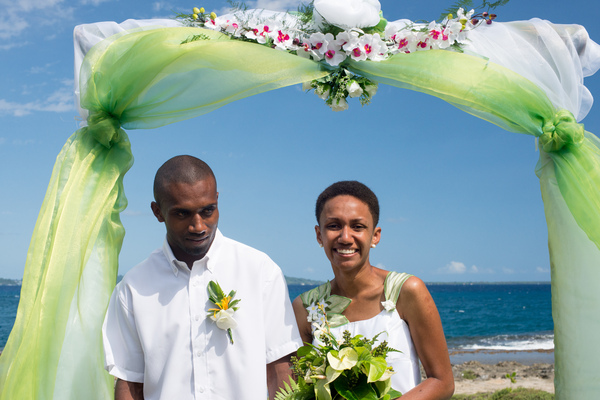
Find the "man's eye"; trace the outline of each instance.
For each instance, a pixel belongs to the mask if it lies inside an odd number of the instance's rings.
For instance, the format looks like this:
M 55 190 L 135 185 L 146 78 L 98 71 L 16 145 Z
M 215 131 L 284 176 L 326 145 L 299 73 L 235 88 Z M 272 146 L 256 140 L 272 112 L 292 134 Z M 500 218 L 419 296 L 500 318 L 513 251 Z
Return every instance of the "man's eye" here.
M 188 214 L 186 211 L 178 211 L 174 214 L 179 218 L 186 218 Z
M 214 210 L 212 209 L 207 209 L 209 210 L 204 210 L 202 211 L 202 215 L 205 217 L 211 217 L 214 212 Z

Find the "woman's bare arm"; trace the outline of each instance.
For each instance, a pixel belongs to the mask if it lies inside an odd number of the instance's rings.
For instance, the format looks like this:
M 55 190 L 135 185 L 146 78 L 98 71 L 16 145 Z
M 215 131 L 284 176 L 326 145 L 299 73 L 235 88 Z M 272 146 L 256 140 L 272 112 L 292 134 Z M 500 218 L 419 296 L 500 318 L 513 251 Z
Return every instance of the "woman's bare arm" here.
M 416 351 L 426 373 L 427 378 L 417 386 L 402 396 L 402 400 L 418 399 L 423 400 L 437 400 L 450 399 L 454 391 L 454 380 L 441 320 L 436 306 L 428 290 L 422 280 L 416 277 L 411 277 L 403 285 L 397 305 L 401 317 L 407 322 Z

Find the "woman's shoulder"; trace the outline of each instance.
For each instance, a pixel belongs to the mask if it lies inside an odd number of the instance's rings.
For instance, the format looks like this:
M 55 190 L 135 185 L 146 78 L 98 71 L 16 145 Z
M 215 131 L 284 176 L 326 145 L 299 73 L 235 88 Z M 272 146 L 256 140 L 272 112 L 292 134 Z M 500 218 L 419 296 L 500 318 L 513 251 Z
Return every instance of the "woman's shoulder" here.
M 387 273 L 384 283 L 384 293 L 386 301 L 390 301 L 397 304 L 398 298 L 402 288 L 409 279 L 414 276 L 410 274 L 406 273 L 402 273 L 391 271 Z

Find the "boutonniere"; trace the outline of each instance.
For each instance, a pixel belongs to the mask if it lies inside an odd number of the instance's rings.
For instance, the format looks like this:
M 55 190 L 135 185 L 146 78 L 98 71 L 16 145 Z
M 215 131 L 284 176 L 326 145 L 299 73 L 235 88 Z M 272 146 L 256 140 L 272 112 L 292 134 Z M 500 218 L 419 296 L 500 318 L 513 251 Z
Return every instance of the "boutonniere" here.
M 237 328 L 237 323 L 233 317 L 235 311 L 239 308 L 237 305 L 240 301 L 240 299 L 233 300 L 236 292 L 233 290 L 226 296 L 218 283 L 214 281 L 210 281 L 207 288 L 209 299 L 217 308 L 209 308 L 208 318 L 216 322 L 217 327 L 221 329 L 226 330 L 231 343 L 233 344 L 232 329 Z

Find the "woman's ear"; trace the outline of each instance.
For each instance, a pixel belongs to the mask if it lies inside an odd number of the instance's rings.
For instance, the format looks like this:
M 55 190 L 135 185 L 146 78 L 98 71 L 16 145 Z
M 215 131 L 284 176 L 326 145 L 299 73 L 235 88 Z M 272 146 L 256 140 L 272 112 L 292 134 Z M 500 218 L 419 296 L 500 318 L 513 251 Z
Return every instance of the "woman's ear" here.
M 315 225 L 315 229 L 317 242 L 318 242 L 321 247 L 323 247 L 323 246 L 322 240 L 321 233 L 319 225 Z
M 381 236 L 381 229 L 380 227 L 376 227 L 374 231 L 372 241 L 372 245 L 376 245 L 380 242 Z

